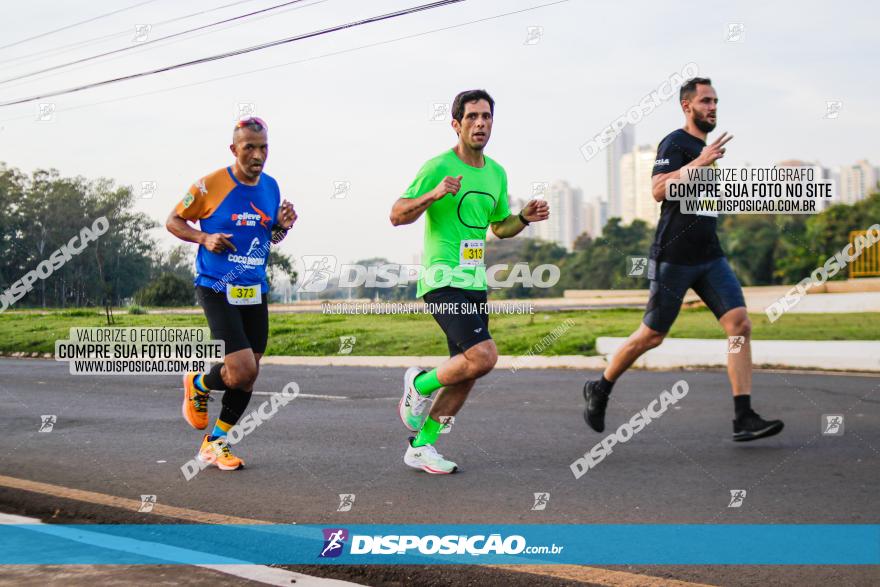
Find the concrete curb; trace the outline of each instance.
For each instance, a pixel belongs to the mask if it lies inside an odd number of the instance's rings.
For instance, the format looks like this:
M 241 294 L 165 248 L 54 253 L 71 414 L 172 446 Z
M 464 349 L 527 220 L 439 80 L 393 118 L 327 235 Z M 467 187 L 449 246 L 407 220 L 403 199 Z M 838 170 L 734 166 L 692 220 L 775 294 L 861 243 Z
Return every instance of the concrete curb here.
M 752 361 L 754 365 L 769 365 L 793 368 L 871 372 L 880 372 L 880 341 L 804 341 L 752 340 Z M 727 361 L 727 341 L 723 339 L 666 339 L 660 347 L 651 350 L 636 361 L 635 367 L 654 369 L 703 366 L 725 366 Z M 601 355 L 613 355 L 626 339 L 616 337 L 599 337 L 595 346 Z
M 261 364 L 276 365 L 321 366 L 373 367 L 405 367 L 416 366 L 430 368 L 436 367 L 449 358 L 448 356 L 359 356 L 340 355 L 334 356 L 266 356 L 261 359 Z M 529 356 L 531 357 L 501 355 L 494 369 L 532 369 L 563 368 L 593 370 L 605 369 L 606 363 L 604 357 L 572 355 L 544 356 Z
M 753 364 L 758 367 L 831 371 L 851 371 L 863 373 L 880 373 L 880 341 L 782 341 L 758 340 L 752 342 Z M 633 364 L 635 368 L 664 370 L 678 368 L 725 367 L 727 359 L 727 341 L 723 339 L 675 339 L 669 338 L 659 347 L 648 352 Z M 332 355 L 328 356 L 264 356 L 260 363 L 267 365 L 365 367 L 403 368 L 413 366 L 432 368 L 447 360 L 448 356 L 368 356 Z M 546 356 L 524 356 L 500 355 L 495 369 L 558 369 L 603 370 L 607 364 L 606 356 L 612 356 L 626 339 L 614 337 L 598 337 L 596 347 L 601 356 L 566 355 Z M 52 353 L 16 352 L 12 353 L 0 353 L 0 357 L 53 359 Z

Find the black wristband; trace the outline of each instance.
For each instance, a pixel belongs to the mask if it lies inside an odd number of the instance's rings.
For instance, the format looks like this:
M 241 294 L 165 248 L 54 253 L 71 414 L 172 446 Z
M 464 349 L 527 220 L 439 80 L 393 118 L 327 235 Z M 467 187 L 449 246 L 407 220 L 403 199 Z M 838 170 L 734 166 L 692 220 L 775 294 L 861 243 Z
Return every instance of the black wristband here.
M 271 234 L 270 242 L 275 245 L 281 242 L 281 240 L 285 238 L 287 233 L 289 229 L 286 229 L 281 226 L 277 224 L 272 227 Z
M 523 215 L 521 211 L 518 215 L 519 220 L 526 226 L 528 226 L 530 223 Z

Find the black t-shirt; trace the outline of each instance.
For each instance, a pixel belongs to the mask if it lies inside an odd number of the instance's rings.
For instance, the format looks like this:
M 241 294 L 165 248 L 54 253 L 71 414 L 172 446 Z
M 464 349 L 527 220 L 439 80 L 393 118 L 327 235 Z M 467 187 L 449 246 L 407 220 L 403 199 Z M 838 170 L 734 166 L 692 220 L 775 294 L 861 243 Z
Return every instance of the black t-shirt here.
M 681 214 L 679 202 L 664 200 L 661 207 L 661 214 L 651 251 L 651 258 L 660 261 L 685 265 L 696 265 L 724 256 L 716 233 L 717 217 L 692 214 Z M 688 133 L 682 129 L 677 129 L 665 137 L 659 145 L 652 175 L 667 173 L 677 170 L 695 160 L 706 145 L 704 141 Z

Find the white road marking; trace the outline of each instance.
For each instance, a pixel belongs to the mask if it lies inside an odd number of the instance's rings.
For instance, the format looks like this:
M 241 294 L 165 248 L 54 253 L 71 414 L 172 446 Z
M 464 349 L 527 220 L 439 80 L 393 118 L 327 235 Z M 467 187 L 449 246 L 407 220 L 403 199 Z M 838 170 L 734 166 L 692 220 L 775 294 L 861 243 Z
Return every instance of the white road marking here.
M 351 400 L 362 401 L 386 401 L 391 400 L 398 401 L 400 396 L 388 397 L 375 397 L 353 398 L 348 396 L 319 394 L 310 394 L 301 392 L 297 396 L 298 398 L 315 399 L 333 401 Z M 274 395 L 278 392 L 257 391 L 253 391 L 253 395 L 258 395 L 269 396 Z M 222 391 L 214 391 L 211 393 L 222 393 Z
M 34 524 L 42 523 L 40 520 L 33 518 L 11 514 L 0 513 L 0 525 Z
M 362 587 L 361 585 L 345 581 L 333 579 L 319 578 L 274 567 L 255 565 L 197 565 L 201 567 L 216 570 L 223 573 L 236 576 L 241 578 L 281 587 L 290 587 L 294 584 L 298 587 L 346 587 L 353 586 Z
M 577 565 L 487 565 L 488 568 L 506 569 L 535 575 L 550 576 L 589 583 L 619 587 L 664 587 L 671 584 L 680 587 L 692 586 L 696 584 L 627 572 Z M 100 493 L 80 490 L 0 475 L 0 486 L 7 487 L 58 497 L 137 511 L 142 502 Z M 200 523 L 272 524 L 266 521 L 220 515 L 160 504 L 155 504 L 153 513 Z M 357 585 L 353 583 L 300 575 L 303 579 L 297 579 L 297 587 L 351 587 Z M 41 524 L 39 520 L 8 514 L 0 514 L 0 524 Z M 290 579 L 299 574 L 291 572 L 282 583 L 268 583 L 266 584 L 292 586 Z M 46 529 L 63 529 L 63 525 L 43 524 Z M 239 565 L 229 565 L 227 560 L 225 566 L 233 569 Z M 142 548 L 137 546 L 136 554 L 142 554 Z M 216 565 L 199 565 L 214 569 Z M 244 564 L 248 567 L 262 567 L 258 565 Z M 107 541 L 107 536 L 101 535 L 102 540 Z M 253 581 L 267 582 L 264 578 Z
M 301 392 L 296 396 L 299 398 L 328 400 L 333 401 L 346 400 L 351 399 L 347 396 L 317 394 L 310 394 Z M 253 391 L 253 395 L 264 395 L 269 396 L 274 395 L 278 392 Z
M 151 557 L 172 563 L 179 563 L 191 560 L 194 551 L 156 543 L 103 534 L 80 529 L 72 529 L 63 524 L 45 524 L 39 519 L 16 515 L 0 513 L 0 525 L 29 525 L 28 530 L 46 534 L 72 541 L 112 550 Z M 339 580 L 319 578 L 278 568 L 241 562 L 236 564 L 219 563 L 190 565 L 208 569 L 268 585 L 287 587 L 295 584 L 299 587 L 352 587 L 358 584 Z M 199 557 L 210 558 L 212 555 L 199 552 Z M 220 561 L 228 561 L 226 557 L 215 557 Z

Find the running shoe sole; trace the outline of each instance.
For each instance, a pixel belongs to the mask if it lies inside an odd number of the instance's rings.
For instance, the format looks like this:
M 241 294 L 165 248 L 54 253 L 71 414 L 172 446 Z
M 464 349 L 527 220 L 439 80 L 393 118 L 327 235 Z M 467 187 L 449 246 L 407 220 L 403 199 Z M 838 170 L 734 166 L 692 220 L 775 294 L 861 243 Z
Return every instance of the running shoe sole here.
M 216 466 L 219 470 L 228 471 L 239 470 L 245 467 L 243 460 L 240 465 L 236 467 L 232 467 L 225 465 L 219 463 L 215 461 L 210 461 L 202 457 L 200 453 L 196 457 L 198 461 L 204 464 L 212 465 Z
M 412 464 L 405 461 L 406 465 L 412 468 L 422 470 L 430 474 L 438 475 L 449 474 L 455 473 L 458 469 L 457 465 L 450 471 L 445 471 L 433 468 L 429 466 L 420 464 Z
M 433 469 L 427 466 L 418 466 L 412 468 L 418 468 L 430 474 L 440 475 L 445 474 L 451 474 L 455 473 L 459 468 L 455 467 L 450 471 L 445 471 Z
M 734 433 L 733 438 L 734 441 L 739 442 L 750 441 L 773 436 L 777 434 L 783 430 L 784 426 L 784 422 L 776 422 L 758 431 L 754 431 Z

